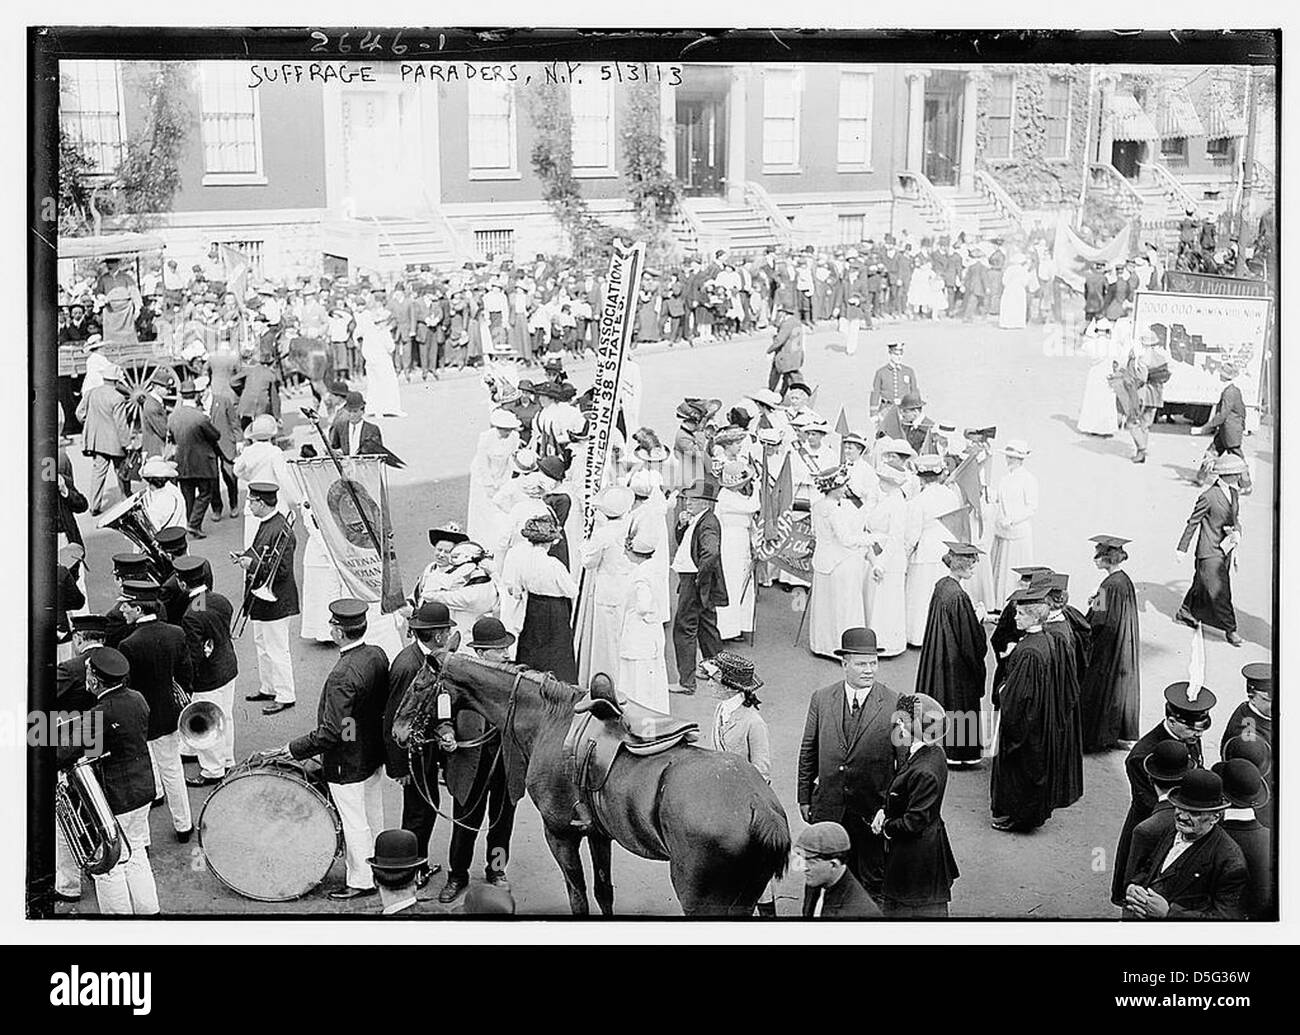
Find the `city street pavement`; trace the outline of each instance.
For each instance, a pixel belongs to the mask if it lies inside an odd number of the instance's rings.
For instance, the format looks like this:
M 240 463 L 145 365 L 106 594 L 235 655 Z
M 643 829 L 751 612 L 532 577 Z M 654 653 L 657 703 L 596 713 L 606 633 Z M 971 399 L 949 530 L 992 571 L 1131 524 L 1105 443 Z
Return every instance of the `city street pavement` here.
M 1106 439 L 1078 434 L 1075 424 L 1090 358 L 1062 352 L 1058 336 L 1037 325 L 1022 331 L 941 321 L 887 323 L 863 334 L 857 355 L 849 357 L 833 328 L 808 336 L 805 378 L 818 389 L 814 406 L 833 423 L 843 405 L 854 429 L 866 427 L 869 382 L 891 339 L 907 342 L 906 360 L 917 372 L 928 416 L 964 427 L 997 425 L 997 446 L 1012 438 L 1025 438 L 1034 450 L 1027 464 L 1039 480 L 1041 503 L 1034 525 L 1035 560 L 1071 575 L 1071 598 L 1081 608 L 1100 580 L 1087 537 L 1104 532 L 1132 539 L 1126 568 L 1137 587 L 1141 609 L 1143 732 L 1163 718 L 1163 687 L 1187 674 L 1192 631 L 1170 620 L 1191 580 L 1192 561 L 1174 548 L 1199 490 L 1188 480 L 1209 440 L 1189 436 L 1187 425 L 1157 425 L 1146 466 L 1130 464 L 1132 445 L 1126 434 Z M 1111 854 L 1129 800 L 1121 751 L 1085 759 L 1085 797 L 1031 835 L 1006 835 L 989 829 L 987 769 L 950 776 L 943 813 L 961 874 L 953 890 L 952 915 L 1015 918 L 1114 918 L 1109 896 Z M 478 435 L 487 426 L 488 398 L 478 376 L 460 376 L 402 386 L 406 419 L 380 420 L 387 445 L 409 464 L 388 477 L 404 585 L 409 587 L 428 559 L 427 529 L 465 516 L 468 467 Z M 1243 547 L 1232 585 L 1245 647 L 1232 648 L 1212 629 L 1205 634 L 1206 682 L 1219 696 L 1205 762 L 1216 761 L 1221 725 L 1243 697 L 1241 665 L 1269 658 L 1273 619 L 1273 432 L 1267 425 L 1247 441 L 1247 453 L 1256 459 L 1256 492 L 1242 500 Z M 762 713 L 771 730 L 774 786 L 796 833 L 800 826 L 794 788 L 798 747 L 809 695 L 838 678 L 838 665 L 808 655 L 805 639 L 793 645 L 800 618 L 785 592 L 761 591 L 754 644 L 731 645 L 752 656 L 764 681 Z M 675 430 L 674 409 L 684 395 L 719 396 L 727 406 L 743 391 L 766 384 L 768 334 L 690 348 L 656 346 L 638 353 L 644 383 L 643 420 L 669 442 Z M 164 912 L 205 914 L 376 913 L 378 898 L 338 905 L 318 892 L 296 903 L 266 904 L 244 900 L 204 872 L 200 847 L 175 843 L 165 807 L 152 812 L 153 862 Z M 313 726 L 321 684 L 337 654 L 333 648 L 295 639 L 296 708 L 269 719 L 242 698 L 257 682 L 251 632 L 238 641 L 237 757 L 280 745 Z M 568 913 L 563 879 L 543 840 L 537 811 L 528 801 L 519 807 L 508 874 L 520 912 Z M 635 915 L 680 915 L 665 864 L 642 861 L 616 847 L 613 865 L 617 912 Z M 241 522 L 214 523 L 193 551 L 213 559 L 218 588 L 238 604 L 241 583 L 225 555 L 239 545 Z M 92 605 L 101 610 L 111 604 L 110 554 L 128 547 L 118 534 L 91 530 L 87 535 Z M 878 679 L 901 693 L 913 687 L 918 651 L 880 662 Z M 672 699 L 673 711 L 709 726 L 714 703 L 699 697 Z M 802 882 L 788 875 L 779 888 L 778 912 L 797 914 Z M 397 826 L 401 799 L 391 783 L 386 792 L 387 821 Z M 435 857 L 444 863 L 449 824 L 438 820 Z M 592 362 L 569 367 L 580 390 L 590 383 Z M 88 464 L 70 447 L 79 486 L 88 484 Z M 471 878 L 482 879 L 482 839 Z M 208 791 L 191 791 L 196 816 Z M 94 910 L 93 888 L 87 880 L 84 907 Z M 301 423 L 293 431 L 295 442 L 310 441 Z M 340 860 L 326 886 L 343 878 Z M 425 892 L 435 894 L 444 879 L 439 874 Z M 429 902 L 426 912 L 447 911 Z

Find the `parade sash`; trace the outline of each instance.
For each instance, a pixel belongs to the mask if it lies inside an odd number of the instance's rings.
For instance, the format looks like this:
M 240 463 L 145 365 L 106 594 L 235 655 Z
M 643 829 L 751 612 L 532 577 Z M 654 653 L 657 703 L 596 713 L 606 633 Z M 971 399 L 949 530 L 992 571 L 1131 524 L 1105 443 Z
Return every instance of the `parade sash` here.
M 767 562 L 791 575 L 810 580 L 812 572 L 812 556 L 815 544 L 811 528 L 811 515 L 806 512 L 798 512 L 793 509 L 794 498 L 793 481 L 789 454 L 787 454 L 779 475 L 771 483 L 765 478 L 764 490 L 761 505 L 763 541 L 754 548 L 755 560 Z
M 383 613 L 395 612 L 404 604 L 401 576 L 394 545 L 386 481 L 386 469 L 380 456 L 338 456 L 347 481 L 340 477 L 334 461 L 328 458 L 289 460 L 325 547 L 339 573 L 346 595 L 369 602 L 380 602 Z M 371 536 L 372 529 L 384 547 L 382 558 Z
M 593 394 L 594 407 L 589 419 L 589 446 L 585 459 L 582 506 L 584 538 L 589 538 L 594 527 L 595 497 L 600 490 L 608 467 L 623 362 L 633 330 L 632 307 L 638 291 L 644 260 L 645 244 L 640 242 L 627 246 L 617 239 L 613 245 L 604 301 L 599 317 L 599 334 Z

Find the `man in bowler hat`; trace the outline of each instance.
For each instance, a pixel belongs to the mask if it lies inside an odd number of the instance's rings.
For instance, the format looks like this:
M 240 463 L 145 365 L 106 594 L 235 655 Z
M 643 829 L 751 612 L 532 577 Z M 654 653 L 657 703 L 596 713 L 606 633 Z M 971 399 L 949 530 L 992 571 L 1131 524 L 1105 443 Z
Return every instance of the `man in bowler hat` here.
M 679 684 L 670 688 L 671 693 L 694 694 L 697 652 L 707 659 L 717 654 L 722 647 L 717 625 L 717 608 L 730 603 L 720 556 L 721 526 L 713 511 L 719 489 L 715 483 L 700 480 L 682 494 L 684 508 L 677 525 L 678 545 L 670 566 L 678 574 L 678 599 L 673 624 L 673 641 L 680 678 Z

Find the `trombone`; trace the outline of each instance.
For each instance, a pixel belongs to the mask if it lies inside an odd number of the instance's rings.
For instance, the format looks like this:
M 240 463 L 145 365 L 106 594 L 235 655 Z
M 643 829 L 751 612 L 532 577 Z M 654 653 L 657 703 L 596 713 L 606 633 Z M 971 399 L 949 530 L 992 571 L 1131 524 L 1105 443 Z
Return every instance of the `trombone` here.
M 232 621 L 231 630 L 232 638 L 241 636 L 249 617 L 249 612 L 255 599 L 272 604 L 277 599 L 271 588 L 271 583 L 280 564 L 293 532 L 295 517 L 292 511 L 285 512 L 285 525 L 269 547 L 265 547 L 257 562 L 249 572 L 246 591 L 239 610 Z

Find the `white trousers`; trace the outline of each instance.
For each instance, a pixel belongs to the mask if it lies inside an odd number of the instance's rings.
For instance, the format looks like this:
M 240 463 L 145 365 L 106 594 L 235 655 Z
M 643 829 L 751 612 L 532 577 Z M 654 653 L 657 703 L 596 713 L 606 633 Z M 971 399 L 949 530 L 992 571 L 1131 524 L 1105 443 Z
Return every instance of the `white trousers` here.
M 374 838 L 385 828 L 382 795 L 383 768 L 379 767 L 364 781 L 346 784 L 328 783 L 330 794 L 340 814 L 345 841 L 346 883 L 348 887 L 365 889 L 374 888 L 373 873 L 367 860 L 374 855 Z
M 189 830 L 193 824 L 188 792 L 183 769 L 179 732 L 174 732 L 147 742 L 154 765 L 155 797 L 165 793 L 168 807 L 171 813 L 174 829 L 178 832 Z
M 123 859 L 108 874 L 94 876 L 99 909 L 102 914 L 149 915 L 160 913 L 157 890 L 147 850 L 150 844 L 149 819 L 150 805 L 146 805 L 117 817 L 127 842 L 123 846 Z
M 845 335 L 845 350 L 847 355 L 852 355 L 856 354 L 859 342 L 861 323 L 860 319 L 849 318 L 845 322 L 846 326 Z
M 234 691 L 235 681 L 231 680 L 224 686 L 212 691 L 196 692 L 192 694 L 192 701 L 206 701 L 217 705 L 223 710 L 225 723 L 222 740 L 214 747 L 197 751 L 201 774 L 205 777 L 218 778 L 224 776 L 227 769 L 234 766 Z
M 82 873 L 57 823 L 55 829 L 55 889 L 58 893 L 70 896 L 80 896 L 82 887 Z
M 289 617 L 270 621 L 251 621 L 257 653 L 260 685 L 261 692 L 274 694 L 276 701 L 280 703 L 297 703 L 289 644 Z

